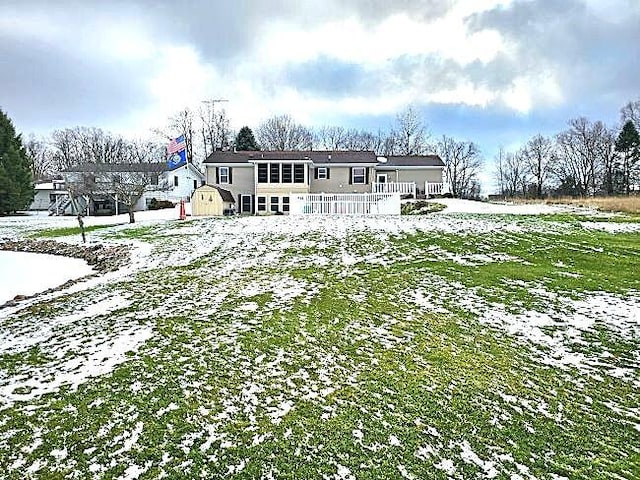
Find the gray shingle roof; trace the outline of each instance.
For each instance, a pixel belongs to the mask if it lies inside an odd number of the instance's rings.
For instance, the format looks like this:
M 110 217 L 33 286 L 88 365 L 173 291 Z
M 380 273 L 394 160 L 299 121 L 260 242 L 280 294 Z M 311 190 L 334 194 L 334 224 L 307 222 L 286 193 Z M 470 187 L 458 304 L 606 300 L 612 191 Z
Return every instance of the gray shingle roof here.
M 271 160 L 286 160 L 290 161 L 299 160 L 310 160 L 317 164 L 369 163 L 376 164 L 376 157 L 373 151 L 241 151 L 235 152 L 231 151 L 213 152 L 204 162 L 206 164 L 232 164 L 236 163 L 240 164 L 244 164 L 250 161 Z
M 387 162 L 379 162 L 379 166 L 410 166 L 414 167 L 427 166 L 434 166 L 445 167 L 444 163 L 438 155 L 409 155 L 405 156 L 387 156 Z
M 235 203 L 235 199 L 232 193 L 228 190 L 215 186 L 213 186 L 220 194 L 223 201 L 226 202 Z
M 116 164 L 94 163 L 86 163 L 65 169 L 64 172 L 88 172 L 92 173 L 119 172 L 130 172 L 159 173 L 168 170 L 168 164 L 163 162 L 161 163 L 121 163 Z

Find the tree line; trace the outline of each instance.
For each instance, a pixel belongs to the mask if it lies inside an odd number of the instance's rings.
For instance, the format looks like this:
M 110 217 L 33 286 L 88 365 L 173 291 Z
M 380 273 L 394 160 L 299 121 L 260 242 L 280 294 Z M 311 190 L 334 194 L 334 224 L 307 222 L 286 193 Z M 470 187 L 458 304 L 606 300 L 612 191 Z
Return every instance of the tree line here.
M 276 115 L 260 123 L 254 131 L 245 125 L 237 133 L 232 131 L 226 109 L 215 110 L 214 101 L 208 101 L 197 111 L 186 108 L 169 118 L 165 127 L 152 129 L 152 138 L 147 140 L 135 139 L 131 140 L 95 127 L 75 127 L 56 130 L 46 137 L 40 138 L 30 135 L 24 145 L 32 161 L 33 178 L 37 181 L 53 178 L 61 172 L 85 163 L 138 163 L 166 161 L 166 145 L 172 139 L 184 134 L 188 162 L 199 165 L 214 151 L 235 149 L 240 150 L 338 150 L 372 151 L 381 156 L 437 154 L 445 161 L 447 175 L 453 196 L 466 197 L 478 197 L 480 190 L 478 175 L 482 164 L 481 151 L 474 142 L 444 135 L 438 139 L 433 139 L 424 121 L 412 106 L 397 115 L 394 124 L 388 128 L 371 131 L 327 125 L 313 129 L 297 122 L 289 115 Z
M 629 194 L 640 189 L 640 104 L 640 100 L 627 102 L 620 112 L 620 127 L 610 127 L 601 121 L 592 121 L 582 116 L 569 120 L 566 129 L 552 136 L 535 135 L 519 148 L 513 151 L 506 151 L 501 148 L 495 158 L 495 175 L 500 194 L 507 197 L 577 196 L 610 195 Z

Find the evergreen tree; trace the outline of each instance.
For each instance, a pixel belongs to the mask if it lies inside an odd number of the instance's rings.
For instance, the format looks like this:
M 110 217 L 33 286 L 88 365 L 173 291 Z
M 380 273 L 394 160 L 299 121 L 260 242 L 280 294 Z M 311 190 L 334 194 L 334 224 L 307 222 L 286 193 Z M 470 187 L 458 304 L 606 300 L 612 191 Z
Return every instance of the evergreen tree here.
M 254 135 L 252 131 L 248 126 L 243 126 L 240 130 L 237 135 L 235 141 L 235 146 L 237 150 L 242 151 L 256 151 L 260 149 L 255 139 Z
M 640 158 L 640 136 L 632 121 L 628 120 L 624 125 L 615 143 L 615 151 L 621 154 L 622 166 L 622 174 L 623 186 L 625 193 L 629 193 L 635 166 Z
M 34 188 L 31 171 L 31 162 L 22 143 L 21 136 L 17 135 L 10 118 L 0 109 L 0 214 L 4 215 L 25 209 L 29 206 L 34 196 Z

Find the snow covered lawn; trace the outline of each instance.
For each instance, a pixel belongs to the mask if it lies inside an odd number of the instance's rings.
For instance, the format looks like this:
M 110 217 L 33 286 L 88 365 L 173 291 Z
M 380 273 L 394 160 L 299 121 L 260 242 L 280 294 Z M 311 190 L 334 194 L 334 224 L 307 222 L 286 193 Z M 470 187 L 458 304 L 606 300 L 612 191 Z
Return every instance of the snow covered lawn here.
M 627 217 L 606 217 L 554 207 L 541 211 L 512 209 L 479 205 L 448 201 L 448 210 L 420 217 L 258 217 L 178 220 L 139 216 L 139 224 L 104 227 L 90 232 L 91 241 L 130 245 L 133 263 L 118 272 L 38 297 L 0 313 L 0 478 L 154 478 L 183 476 L 187 478 L 634 478 L 640 467 L 640 224 Z M 68 219 L 0 219 L 0 237 L 19 238 L 47 229 L 74 226 Z M 76 236 L 56 239 L 78 242 Z

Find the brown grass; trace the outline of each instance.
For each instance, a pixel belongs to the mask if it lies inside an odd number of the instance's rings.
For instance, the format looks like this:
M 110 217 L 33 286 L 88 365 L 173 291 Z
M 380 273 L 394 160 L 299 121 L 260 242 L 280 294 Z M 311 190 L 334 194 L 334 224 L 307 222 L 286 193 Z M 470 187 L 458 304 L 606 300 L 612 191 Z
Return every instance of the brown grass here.
M 621 212 L 635 214 L 640 214 L 640 196 L 632 196 L 592 197 L 575 198 L 569 197 L 551 198 L 546 200 L 546 203 L 557 204 L 568 204 L 577 206 L 598 208 L 598 210 L 612 212 Z

